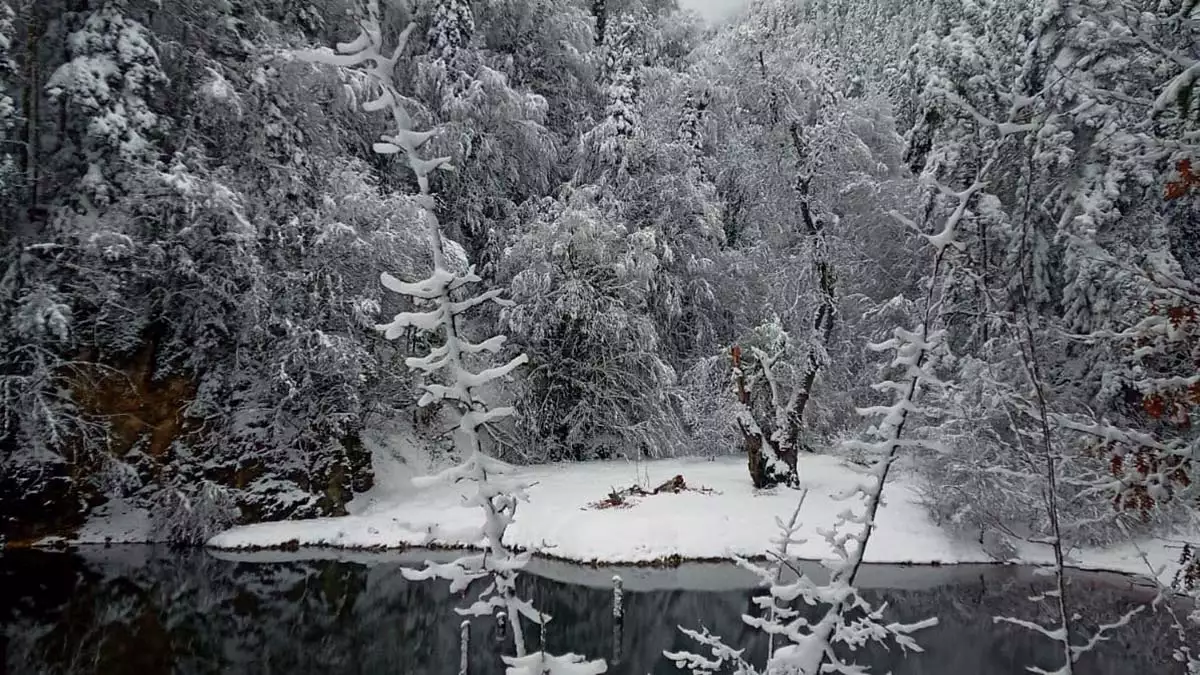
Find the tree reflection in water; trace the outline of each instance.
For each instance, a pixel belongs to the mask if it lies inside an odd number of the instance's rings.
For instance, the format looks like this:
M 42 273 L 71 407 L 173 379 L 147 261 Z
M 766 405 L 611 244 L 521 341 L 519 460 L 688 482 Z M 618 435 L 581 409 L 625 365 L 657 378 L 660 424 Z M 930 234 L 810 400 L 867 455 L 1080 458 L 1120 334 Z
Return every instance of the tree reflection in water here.
M 0 554 L 0 642 L 9 674 L 103 673 L 107 675 L 156 675 L 161 673 L 370 674 L 440 675 L 457 670 L 459 623 L 446 583 L 409 583 L 400 576 L 401 561 L 392 556 L 274 562 L 222 561 L 202 551 L 139 547 L 87 548 L 73 554 L 16 550 Z M 906 655 L 871 649 L 858 660 L 878 673 L 934 675 L 1007 675 L 1025 672 L 1026 665 L 1049 665 L 1055 655 L 1049 642 L 1010 626 L 992 624 L 994 614 L 1028 617 L 1037 580 L 1028 572 L 1013 567 L 930 568 L 900 568 L 864 595 L 886 599 L 893 617 L 904 621 L 937 614 L 941 623 L 918 636 L 925 653 Z M 676 626 L 707 627 L 760 662 L 766 644 L 739 619 L 755 609 L 749 599 L 756 591 L 742 587 L 729 568 L 708 566 L 706 590 L 663 589 L 672 583 L 696 588 L 695 570 L 656 573 L 656 589 L 626 583 L 620 664 L 610 664 L 610 673 L 636 675 L 676 673 L 661 651 L 688 645 Z M 613 654 L 611 573 L 556 566 L 555 580 L 530 574 L 521 578 L 523 590 L 554 618 L 546 632 L 550 650 Z M 1119 633 L 1081 664 L 1081 672 L 1098 674 L 1170 674 L 1180 667 L 1169 659 L 1174 637 L 1162 615 L 1151 614 Z M 1073 598 L 1088 604 L 1074 608 L 1084 617 L 1117 615 L 1131 603 L 1150 599 L 1154 594 L 1114 575 L 1075 574 Z M 493 623 L 476 622 L 471 643 L 471 675 L 499 675 L 504 669 L 493 648 Z

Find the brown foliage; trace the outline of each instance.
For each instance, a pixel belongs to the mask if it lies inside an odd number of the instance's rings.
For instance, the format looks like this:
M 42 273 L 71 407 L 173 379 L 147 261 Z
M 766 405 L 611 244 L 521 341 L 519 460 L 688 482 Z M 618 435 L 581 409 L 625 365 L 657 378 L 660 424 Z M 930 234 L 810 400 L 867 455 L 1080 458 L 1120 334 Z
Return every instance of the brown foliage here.
M 1158 501 L 1164 501 L 1177 491 L 1192 486 L 1196 468 L 1190 458 L 1176 454 L 1169 454 L 1153 447 L 1104 442 L 1097 449 L 1108 454 L 1110 474 L 1121 482 L 1122 487 L 1112 499 L 1117 509 L 1139 511 L 1145 518 Z M 1200 406 L 1200 382 L 1140 393 L 1140 407 L 1145 416 L 1145 426 L 1155 435 L 1168 437 L 1190 432 L 1193 418 Z M 1150 313 L 1167 317 L 1173 327 L 1187 337 L 1174 343 L 1181 354 L 1190 354 L 1195 336 L 1200 334 L 1200 323 L 1195 306 L 1176 304 L 1164 307 L 1154 302 L 1151 306 Z M 1200 363 L 1191 363 L 1185 358 L 1182 362 L 1186 373 L 1200 367 Z M 1150 346 L 1149 339 L 1138 340 L 1138 347 Z M 1151 491 L 1151 486 L 1158 486 L 1161 490 Z
M 186 418 L 184 411 L 196 394 L 195 378 L 184 375 L 173 375 L 156 379 L 154 370 L 155 344 L 149 341 L 126 362 L 116 366 L 94 365 L 82 368 L 71 376 L 70 383 L 73 399 L 86 416 L 107 421 L 109 430 L 108 450 L 113 456 L 122 457 L 144 440 L 146 454 L 162 463 L 166 458 L 173 443 L 199 426 Z M 80 361 L 92 362 L 87 353 Z
M 1171 181 L 1166 184 L 1164 199 L 1169 201 L 1179 199 L 1188 195 L 1193 188 L 1200 190 L 1200 174 L 1193 173 L 1190 160 L 1185 159 L 1179 161 L 1176 168 L 1180 178 L 1178 181 Z

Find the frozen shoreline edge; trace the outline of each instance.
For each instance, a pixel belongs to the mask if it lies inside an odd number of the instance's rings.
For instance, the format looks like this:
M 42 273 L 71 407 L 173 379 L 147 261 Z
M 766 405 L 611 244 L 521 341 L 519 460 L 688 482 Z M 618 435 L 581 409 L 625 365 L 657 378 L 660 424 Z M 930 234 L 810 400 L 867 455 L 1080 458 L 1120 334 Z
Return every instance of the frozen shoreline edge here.
M 534 552 L 525 573 L 564 583 L 598 588 L 611 586 L 613 574 L 620 575 L 628 591 L 675 590 L 715 591 L 756 588 L 759 579 L 729 558 L 683 559 L 637 563 L 595 561 L 585 562 Z M 205 545 L 187 548 L 224 562 L 254 564 L 272 564 L 317 561 L 331 561 L 360 564 L 368 566 L 421 564 L 425 561 L 448 562 L 461 554 L 479 549 L 463 547 L 349 547 L 327 546 L 217 548 Z M 1001 561 L 979 562 L 950 562 L 873 562 L 864 564 L 858 586 L 865 589 L 912 589 L 977 580 L 981 575 L 1006 580 L 1035 581 L 1038 564 L 1024 561 Z M 166 550 L 168 545 L 161 542 L 68 543 L 60 541 L 50 545 L 28 546 L 25 550 L 68 553 L 92 559 L 119 560 L 124 564 L 139 564 L 152 552 Z M 1156 588 L 1149 575 L 1102 567 L 1069 565 L 1070 573 L 1091 581 L 1149 592 Z M 823 571 L 819 560 L 803 560 L 806 574 L 822 575 Z M 767 559 L 760 555 L 750 560 L 761 562 Z

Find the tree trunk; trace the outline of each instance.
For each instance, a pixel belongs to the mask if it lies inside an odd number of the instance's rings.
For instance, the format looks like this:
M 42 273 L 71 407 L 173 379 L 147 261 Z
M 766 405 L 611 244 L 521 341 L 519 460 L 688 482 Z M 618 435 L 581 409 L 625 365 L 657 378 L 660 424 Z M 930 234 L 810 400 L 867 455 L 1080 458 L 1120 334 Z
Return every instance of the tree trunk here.
M 38 47 L 44 30 L 44 19 L 37 3 L 32 3 L 24 8 L 17 8 L 26 10 L 25 61 L 22 65 L 22 126 L 21 132 L 22 145 L 21 166 L 26 184 L 27 194 L 25 221 L 27 230 L 35 227 L 30 224 L 40 219 L 37 212 L 41 197 L 39 193 L 40 173 L 39 146 L 40 98 L 42 94 Z M 18 230 L 18 236 L 31 236 L 32 232 Z
M 595 45 L 599 46 L 604 45 L 607 21 L 607 0 L 593 0 L 591 9 L 595 22 Z
M 782 483 L 791 487 L 798 487 L 797 456 L 794 444 L 789 448 L 783 448 L 771 441 L 756 423 L 752 428 L 739 419 L 739 428 L 743 437 L 743 445 L 747 457 L 748 467 L 753 486 L 758 489 L 770 488 Z M 731 350 L 734 367 L 737 372 L 736 382 L 738 399 L 748 416 L 750 413 L 750 394 L 745 385 L 745 378 L 742 370 L 741 352 L 740 347 L 734 346 Z M 764 445 L 789 467 L 782 475 L 771 468 L 764 453 Z
M 800 198 L 801 215 L 807 234 L 812 240 L 813 263 L 819 282 L 821 299 L 814 316 L 813 325 L 814 334 L 820 341 L 822 347 L 827 346 L 833 326 L 836 309 L 836 290 L 834 270 L 828 256 L 828 245 L 823 221 L 813 215 L 811 207 L 811 175 L 799 166 L 795 188 Z M 825 363 L 811 350 L 808 357 L 808 367 L 796 405 L 791 414 L 789 433 L 790 444 L 794 449 L 798 443 L 803 416 L 819 371 Z M 792 122 L 789 129 L 798 164 L 805 161 L 807 153 L 797 122 Z
M 760 435 L 747 433 L 743 428 L 744 447 L 746 451 L 749 471 L 752 483 L 756 489 L 763 489 L 774 486 L 769 482 L 762 450 L 762 439 Z

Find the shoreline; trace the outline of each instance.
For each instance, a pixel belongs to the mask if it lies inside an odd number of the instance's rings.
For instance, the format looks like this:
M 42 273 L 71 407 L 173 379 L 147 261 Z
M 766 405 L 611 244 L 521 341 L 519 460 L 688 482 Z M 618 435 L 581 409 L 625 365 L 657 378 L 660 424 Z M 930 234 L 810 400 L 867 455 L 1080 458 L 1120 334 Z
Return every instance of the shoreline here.
M 566 463 L 520 467 L 518 478 L 534 483 L 505 536 L 505 546 L 543 560 L 594 568 L 674 569 L 686 564 L 731 564 L 735 557 L 763 561 L 777 532 L 776 519 L 794 511 L 796 492 L 782 489 L 759 491 L 750 487 L 740 458 L 709 460 L 684 458 L 633 463 L 614 461 L 579 464 Z M 477 549 L 481 539 L 479 510 L 465 503 L 474 486 L 458 484 L 413 488 L 409 468 L 399 463 L 383 472 L 388 478 L 344 516 L 240 525 L 209 538 L 204 548 L 219 556 L 339 555 L 395 557 L 413 549 L 447 554 Z M 1047 546 L 1018 541 L 1010 559 L 997 559 L 978 542 L 957 536 L 930 520 L 915 476 L 901 471 L 890 480 L 864 557 L 867 564 L 919 567 L 943 567 L 956 565 L 1041 566 L 1053 560 Z M 790 552 L 793 557 L 814 563 L 834 557 L 823 533 L 849 505 L 835 496 L 860 479 L 859 473 L 833 456 L 814 456 L 805 460 L 801 479 L 809 493 L 801 514 L 802 527 Z M 1116 573 L 1168 584 L 1176 568 L 1183 540 L 1200 539 L 1200 535 L 1184 532 L 1093 548 L 1072 548 L 1067 567 L 1073 570 Z M 145 514 L 115 508 L 106 522 L 94 521 L 74 536 L 7 543 L 11 547 L 59 548 L 154 543 Z M 685 478 L 688 488 L 678 492 L 632 496 L 615 507 L 596 506 L 609 492 L 635 484 L 655 484 L 676 474 Z
M 29 551 L 75 555 L 87 558 L 124 560 L 127 565 L 151 558 L 147 553 L 179 550 L 204 554 L 218 561 L 258 565 L 329 561 L 373 566 L 383 565 L 418 566 L 427 561 L 446 563 L 464 553 L 482 551 L 475 547 L 420 547 L 416 546 L 359 548 L 316 546 L 221 549 L 203 545 L 176 547 L 162 542 L 74 543 L 55 542 L 49 546 L 14 547 L 0 551 L 17 553 Z M 531 560 L 521 572 L 569 584 L 608 588 L 614 575 L 621 576 L 626 590 L 722 590 L 758 588 L 758 578 L 730 558 L 678 559 L 637 562 L 579 561 L 531 551 Z M 1037 581 L 1041 565 L 1021 561 L 957 562 L 873 562 L 864 564 L 857 585 L 864 589 L 922 588 L 960 581 L 976 581 L 980 576 Z M 1150 575 L 1115 569 L 1068 565 L 1068 574 L 1098 583 L 1122 585 L 1141 591 L 1154 592 L 1158 589 Z M 819 579 L 825 572 L 820 560 L 802 558 L 799 562 L 806 575 Z M 770 559 L 763 555 L 746 560 L 760 564 Z

